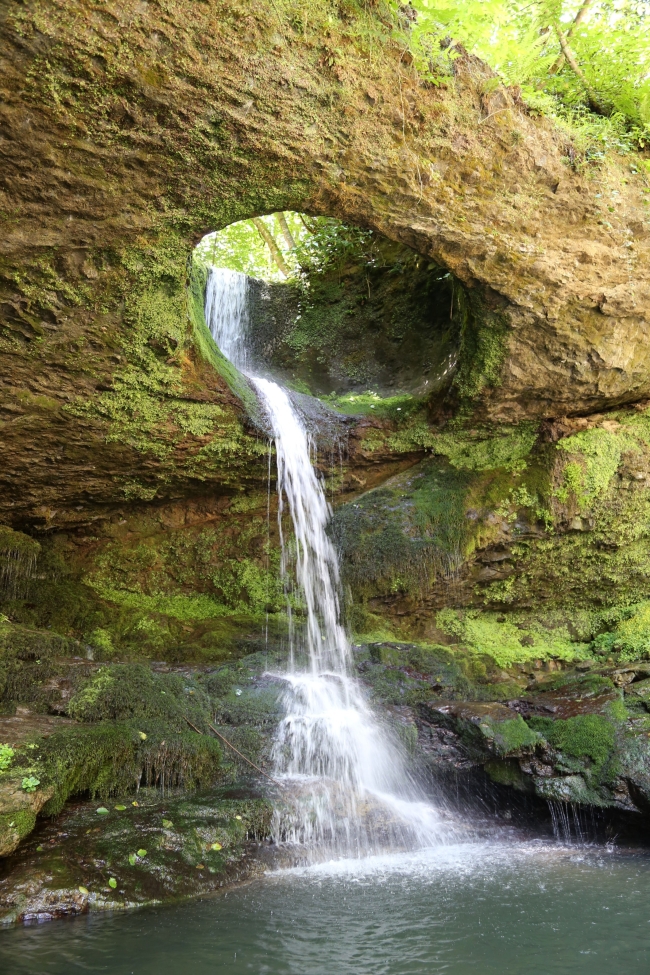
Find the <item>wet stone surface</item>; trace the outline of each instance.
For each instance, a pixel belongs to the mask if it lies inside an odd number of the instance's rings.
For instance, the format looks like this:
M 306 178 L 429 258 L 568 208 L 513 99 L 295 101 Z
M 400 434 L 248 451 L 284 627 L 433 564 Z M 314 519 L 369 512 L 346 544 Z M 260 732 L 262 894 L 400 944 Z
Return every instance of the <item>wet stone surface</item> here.
M 166 798 L 153 789 L 107 802 L 81 802 L 69 805 L 64 813 L 38 828 L 18 853 L 3 860 L 0 869 L 0 923 L 35 922 L 94 910 L 121 909 L 206 893 L 262 873 L 273 859 L 273 849 L 267 841 L 271 810 L 270 804 L 247 786 Z

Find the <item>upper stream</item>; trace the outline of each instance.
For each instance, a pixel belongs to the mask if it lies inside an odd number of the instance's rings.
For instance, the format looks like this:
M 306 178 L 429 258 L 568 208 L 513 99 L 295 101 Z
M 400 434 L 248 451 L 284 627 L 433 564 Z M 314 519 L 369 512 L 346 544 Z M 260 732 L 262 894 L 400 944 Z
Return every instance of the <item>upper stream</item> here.
M 212 267 L 206 291 L 206 318 L 215 342 L 232 364 L 248 377 L 258 396 L 276 451 L 279 532 L 282 550 L 282 569 L 288 592 L 291 588 L 290 570 L 293 566 L 299 596 L 304 608 L 304 623 L 298 626 L 288 600 L 290 652 L 288 671 L 283 674 L 285 716 L 280 723 L 274 749 L 275 776 L 285 787 L 275 815 L 274 838 L 302 845 L 311 857 L 324 855 L 362 856 L 382 850 L 418 848 L 437 842 L 444 833 L 439 816 L 408 775 L 399 746 L 374 715 L 357 680 L 352 675 L 350 644 L 341 617 L 338 555 L 325 530 L 331 511 L 314 465 L 315 434 L 285 388 L 258 374 L 249 354 L 248 277 L 238 272 Z M 293 526 L 293 545 L 284 535 L 282 514 L 287 502 Z

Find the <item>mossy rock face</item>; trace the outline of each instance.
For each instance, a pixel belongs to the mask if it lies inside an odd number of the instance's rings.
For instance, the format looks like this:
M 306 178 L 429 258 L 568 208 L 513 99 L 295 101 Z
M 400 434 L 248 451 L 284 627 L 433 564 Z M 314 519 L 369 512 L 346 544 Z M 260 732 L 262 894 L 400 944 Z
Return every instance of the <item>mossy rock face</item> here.
M 453 275 L 466 289 L 455 389 L 465 407 L 492 423 L 516 422 L 610 407 L 648 394 L 650 375 L 644 332 L 647 316 L 647 240 L 641 232 L 625 255 L 631 283 L 620 281 L 619 256 L 610 233 L 627 235 L 641 208 L 645 177 L 615 156 L 593 163 L 604 194 L 617 190 L 616 212 L 605 225 L 592 197 L 591 168 L 566 165 L 566 133 L 522 110 L 509 91 L 498 92 L 505 108 L 485 115 L 485 81 L 494 79 L 490 68 L 466 54 L 455 59 L 443 84 L 432 87 L 403 56 L 406 39 L 393 6 L 380 3 L 337 12 L 326 0 L 313 0 L 306 18 L 298 5 L 203 4 L 180 0 L 165 15 L 165 53 L 149 46 L 160 16 L 152 5 L 128 20 L 102 18 L 102 57 L 97 57 L 96 11 L 90 0 L 74 0 L 64 6 L 10 1 L 0 30 L 1 95 L 14 109 L 5 138 L 12 147 L 11 166 L 39 174 L 27 183 L 13 183 L 2 213 L 7 230 L 2 262 L 2 340 L 5 356 L 6 459 L 0 511 L 7 520 L 48 528 L 90 524 L 107 507 L 186 496 L 204 483 L 206 497 L 246 478 L 264 480 L 264 447 L 242 422 L 249 394 L 207 341 L 193 280 L 188 294 L 187 259 L 201 234 L 240 219 L 286 209 L 334 216 L 384 235 Z M 205 55 L 187 72 L 187 49 L 199 40 Z M 134 162 L 146 142 L 149 162 L 134 176 Z M 327 32 L 336 65 L 323 58 L 322 39 Z M 347 349 L 340 350 L 343 371 L 355 368 Z M 251 89 L 251 50 L 260 53 Z M 30 116 L 29 134 L 18 120 Z
M 104 806 L 86 802 L 70 807 L 63 815 L 41 827 L 21 852 L 5 861 L 0 888 L 0 923 L 26 922 L 102 910 L 118 910 L 206 893 L 263 872 L 271 861 L 263 842 L 269 833 L 272 807 L 245 784 L 230 790 L 163 798 L 153 790 L 123 794 Z
M 623 672 L 612 665 L 602 667 L 595 661 L 536 660 L 504 667 L 486 653 L 479 658 L 463 644 L 436 647 L 392 642 L 357 647 L 357 668 L 377 707 L 387 706 L 412 733 L 409 748 L 415 762 L 445 783 L 482 767 L 493 782 L 539 798 L 646 814 L 650 808 L 650 718 L 644 699 L 631 693 L 636 681 L 642 688 L 647 664 L 630 665 L 624 694 L 617 686 Z M 414 668 L 418 653 L 434 666 Z
M 23 594 L 29 579 L 34 569 L 40 550 L 40 546 L 38 542 L 27 535 L 13 530 L 6 526 L 0 526 L 0 595 L 5 598 L 15 598 Z
M 2 202 L 4 244 L 0 263 L 3 453 L 0 685 L 3 706 L 77 715 L 85 722 L 59 728 L 14 766 L 40 779 L 51 813 L 80 791 L 107 797 L 144 779 L 194 787 L 234 773 L 216 743 L 181 726 L 207 716 L 214 692 L 134 668 L 144 660 L 214 665 L 233 661 L 269 613 L 272 635 L 284 625 L 275 528 L 266 531 L 267 443 L 260 433 L 250 388 L 213 346 L 202 311 L 206 269 L 187 261 L 201 234 L 239 219 L 289 208 L 339 217 L 382 234 L 397 246 L 417 250 L 394 278 L 377 274 L 365 303 L 359 276 L 327 281 L 272 353 L 290 372 L 330 392 L 376 384 L 408 393 L 360 403 L 347 466 L 333 485 L 355 493 L 432 452 L 413 477 L 353 503 L 337 520 L 360 632 L 383 631 L 370 642 L 423 638 L 464 648 L 463 665 L 445 658 L 397 665 L 388 653 L 377 664 L 376 692 L 422 704 L 427 695 L 510 694 L 518 665 L 586 658 L 628 662 L 648 653 L 650 439 L 647 411 L 619 410 L 649 394 L 647 239 L 642 232 L 625 254 L 625 282 L 615 241 L 638 220 L 645 177 L 616 156 L 583 169 L 566 166 L 566 134 L 522 109 L 505 89 L 500 113 L 485 111 L 486 65 L 461 53 L 443 84 L 432 88 L 404 58 L 405 37 L 389 4 L 359 4 L 339 13 L 325 0 L 275 5 L 178 0 L 165 11 L 165 43 L 151 46 L 161 27 L 157 4 L 139 5 L 133 17 L 112 17 L 89 0 L 8 2 L 0 23 L 0 94 L 9 107 L 4 134 L 11 191 Z M 259 758 L 274 709 L 228 699 L 220 714 Z M 424 394 L 423 356 L 439 364 L 450 349 L 458 351 L 458 365 L 444 403 Z M 471 726 L 490 756 L 524 734 L 514 713 L 491 738 Z M 634 740 L 634 787 L 644 794 L 644 731 L 633 731 L 629 717 L 615 731 Z M 593 176 L 619 201 L 606 227 L 593 200 Z M 598 761 L 560 751 L 566 774 L 584 778 Z M 430 263 L 452 275 L 448 331 L 441 318 L 448 294 Z M 540 420 L 577 413 L 580 421 L 546 422 L 538 438 Z M 354 348 L 378 324 L 376 345 Z M 327 305 L 332 319 L 318 335 L 319 315 Z M 611 781 L 594 784 L 612 801 Z M 98 17 L 103 57 L 97 57 Z
M 49 710 L 67 717 L 51 717 L 34 713 L 34 707 L 4 707 L 13 714 L 0 717 L 0 742 L 14 749 L 0 776 L 0 843 L 6 856 L 34 828 L 37 815 L 56 816 L 70 798 L 88 794 L 102 801 L 142 785 L 190 792 L 252 772 L 250 762 L 259 768 L 268 763 L 271 737 L 282 713 L 278 689 L 260 675 L 267 662 L 263 656 L 218 670 L 173 671 L 161 665 L 156 671 L 143 664 L 57 664 L 72 689 L 64 701 L 50 702 Z M 30 697 L 27 684 L 24 692 L 30 704 L 42 707 L 46 702 L 36 682 Z M 34 784 L 24 789 L 27 779 Z
M 3 552 L 20 551 L 0 611 L 17 623 L 74 638 L 100 658 L 220 662 L 238 655 L 237 643 L 269 616 L 276 636 L 284 623 L 276 536 L 265 536 L 268 457 L 250 388 L 211 343 L 202 309 L 207 267 L 187 260 L 201 234 L 243 217 L 288 208 L 333 215 L 376 232 L 380 258 L 374 268 L 322 276 L 289 300 L 286 321 L 264 338 L 272 361 L 318 391 L 350 391 L 328 404 L 356 416 L 343 469 L 331 471 L 328 486 L 356 495 L 432 451 L 439 458 L 416 484 L 388 485 L 386 496 L 360 502 L 360 537 L 353 538 L 354 512 L 341 512 L 340 521 L 360 630 L 371 615 L 398 618 L 402 639 L 432 635 L 434 609 L 465 606 L 582 608 L 587 602 L 639 602 L 650 596 L 646 533 L 648 472 L 641 410 L 635 424 L 616 409 L 650 391 L 646 346 L 628 337 L 645 334 L 645 268 L 638 241 L 625 260 L 636 260 L 634 294 L 619 282 L 609 234 L 590 208 L 590 179 L 565 165 L 566 137 L 512 103 L 522 141 L 518 150 L 475 121 L 489 70 L 472 57 L 457 58 L 448 86 L 432 88 L 398 60 L 395 11 L 372 5 L 341 17 L 323 0 L 311 4 L 308 19 L 290 7 L 245 15 L 223 0 L 214 33 L 210 6 L 180 0 L 168 14 L 166 56 L 147 54 L 158 16 L 144 7 L 133 20 L 107 23 L 99 62 L 90 0 L 76 0 L 55 11 L 38 0 L 28 10 L 15 0 L 0 27 L 0 86 L 19 117 L 31 117 L 30 130 L 8 129 L 15 166 L 40 172 L 9 204 L 2 270 L 2 327 L 6 456 L 0 514 L 8 524 Z M 600 181 L 617 189 L 617 219 L 637 211 L 643 182 L 613 158 L 597 170 Z M 208 47 L 190 80 L 185 62 L 188 31 Z M 585 424 L 545 422 L 549 439 L 533 447 L 542 417 L 582 413 Z M 327 66 L 319 53 L 325 24 L 337 52 L 337 66 Z M 254 96 L 246 89 L 251 48 L 262 52 Z M 455 363 L 437 396 L 430 396 L 437 367 L 450 356 Z M 567 260 L 567 251 L 589 254 L 602 235 L 602 261 Z M 533 250 L 520 203 L 535 201 Z M 150 148 L 149 166 L 132 179 L 142 138 Z M 254 114 L 236 110 L 223 91 L 239 92 Z M 346 144 L 346 161 L 326 142 L 327 131 Z M 529 167 L 528 143 L 545 158 L 544 169 Z M 115 99 L 126 69 L 129 109 Z M 543 190 L 549 180 L 561 188 L 562 206 Z M 166 92 L 164 118 L 149 82 Z M 43 37 L 57 38 L 44 62 L 40 45 Z M 43 547 L 33 572 L 25 566 L 40 543 Z M 396 142 L 396 116 L 410 151 Z M 308 80 L 307 88 L 285 84 L 289 76 Z M 52 77 L 56 79 L 56 119 L 52 116 Z M 390 395 L 368 397 L 366 386 Z
M 647 409 L 620 410 L 608 420 L 599 416 L 534 428 L 523 423 L 519 428 L 486 429 L 454 422 L 439 429 L 424 428 L 416 410 L 405 415 L 390 432 L 369 431 L 369 452 L 413 448 L 417 442 L 436 455 L 391 478 L 381 486 L 337 508 L 330 528 L 343 556 L 343 572 L 353 597 L 353 627 L 361 633 L 380 627 L 379 618 L 403 638 L 435 638 L 435 610 L 467 607 L 502 615 L 529 609 L 557 619 L 563 615 L 568 629 L 585 636 L 575 642 L 594 643 L 593 652 L 619 660 L 637 660 L 650 652 L 645 605 L 650 595 L 650 520 L 650 439 Z
M 256 490 L 213 499 L 208 503 L 177 504 L 150 512 L 131 512 L 127 518 L 115 517 L 90 538 L 56 534 L 43 539 L 40 556 L 31 577 L 25 580 L 22 593 L 0 601 L 0 607 L 16 627 L 0 623 L 0 643 L 20 639 L 21 628 L 41 631 L 43 641 L 61 634 L 70 637 L 68 655 L 104 660 L 144 657 L 155 660 L 215 663 L 238 657 L 241 637 L 264 625 L 268 614 L 271 635 L 286 628 L 285 603 L 279 576 L 279 550 L 275 518 L 267 522 L 267 493 Z
M 373 240 L 372 261 L 359 266 L 350 260 L 341 268 L 305 275 L 304 284 L 254 285 L 251 312 L 251 338 L 254 359 L 273 368 L 280 377 L 317 396 L 372 391 L 384 398 L 407 393 L 428 397 L 435 394 L 441 398 L 452 382 L 460 344 L 460 302 L 456 300 L 456 316 L 453 307 L 454 280 L 450 274 L 415 252 L 377 236 Z M 355 398 L 349 400 L 349 410 L 354 414 Z

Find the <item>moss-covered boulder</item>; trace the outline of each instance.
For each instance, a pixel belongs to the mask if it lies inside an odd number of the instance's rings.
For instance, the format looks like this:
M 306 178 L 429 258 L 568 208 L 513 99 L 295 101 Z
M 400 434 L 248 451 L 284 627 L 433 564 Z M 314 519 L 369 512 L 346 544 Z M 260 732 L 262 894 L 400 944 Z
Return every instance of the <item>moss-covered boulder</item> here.
M 406 722 L 413 731 L 412 755 L 440 780 L 456 779 L 481 767 L 493 783 L 543 800 L 636 813 L 640 825 L 650 808 L 650 703 L 633 689 L 646 683 L 647 664 L 626 667 L 600 666 L 596 660 L 573 662 L 549 656 L 514 664 L 499 657 L 498 648 L 485 646 L 480 657 L 469 646 L 451 642 L 447 647 L 392 643 L 357 647 L 358 669 L 376 701 L 396 711 L 396 725 Z M 429 665 L 414 666 L 419 658 Z
M 7 677 L 0 727 L 0 842 L 3 856 L 12 851 L 35 827 L 37 816 L 56 816 L 69 798 L 88 795 L 106 802 L 117 794 L 152 786 L 189 792 L 219 783 L 230 782 L 246 771 L 256 777 L 258 769 L 268 763 L 270 739 L 281 713 L 278 688 L 261 675 L 268 659 L 262 654 L 242 663 L 216 669 L 196 670 L 134 663 L 106 665 L 62 659 L 33 660 L 25 673 L 25 660 L 5 661 Z M 16 672 L 21 676 L 22 704 L 15 703 Z M 45 693 L 39 676 L 42 667 L 49 666 Z
M 104 806 L 89 802 L 78 803 L 63 816 L 41 828 L 17 858 L 7 860 L 0 884 L 0 923 L 27 922 L 103 910 L 118 910 L 206 893 L 261 873 L 271 861 L 263 842 L 269 833 L 272 810 L 270 804 L 245 788 L 180 797 L 172 792 L 166 799 L 151 789 L 122 795 Z

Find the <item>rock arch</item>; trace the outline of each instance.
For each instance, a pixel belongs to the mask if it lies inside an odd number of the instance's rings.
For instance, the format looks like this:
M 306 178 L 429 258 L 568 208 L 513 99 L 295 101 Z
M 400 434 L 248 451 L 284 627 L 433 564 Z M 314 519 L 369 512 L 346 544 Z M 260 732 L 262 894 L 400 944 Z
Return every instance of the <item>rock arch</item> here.
M 94 0 L 4 0 L 0 17 L 3 224 L 0 296 L 5 357 L 3 511 L 11 520 L 40 520 L 44 526 L 87 519 L 89 510 L 127 498 L 147 500 L 147 478 L 155 478 L 169 496 L 252 476 L 257 448 L 241 427 L 238 403 L 187 336 L 184 260 L 202 233 L 242 218 L 285 208 L 328 214 L 369 227 L 419 250 L 454 273 L 471 295 L 473 323 L 465 344 L 465 395 L 476 417 L 499 423 L 591 412 L 650 396 L 648 223 L 643 214 L 643 177 L 625 159 L 609 158 L 596 168 L 575 167 L 567 134 L 528 112 L 515 91 L 495 87 L 488 67 L 462 54 L 444 84 L 435 88 L 419 78 L 400 35 L 380 5 L 346 4 L 337 17 L 325 1 L 281 6 L 244 0 L 127 0 L 119 3 Z M 222 453 L 208 448 L 221 437 Z

